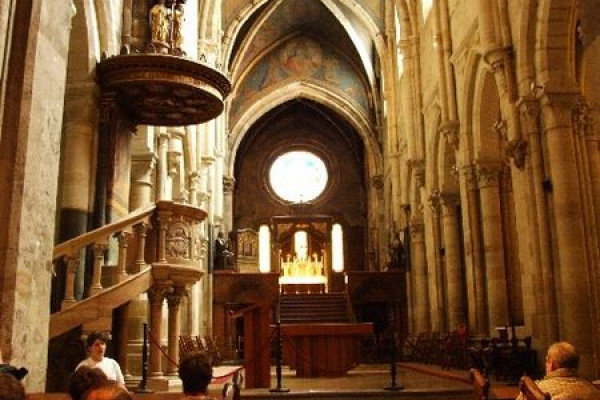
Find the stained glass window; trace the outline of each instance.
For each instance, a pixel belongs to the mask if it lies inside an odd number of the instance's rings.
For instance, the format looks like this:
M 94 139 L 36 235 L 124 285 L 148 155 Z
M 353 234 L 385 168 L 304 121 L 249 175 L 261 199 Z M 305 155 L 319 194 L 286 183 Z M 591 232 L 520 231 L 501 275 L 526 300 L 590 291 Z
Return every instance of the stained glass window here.
M 295 203 L 303 203 L 312 201 L 316 198 L 325 190 L 328 180 L 328 174 L 327 169 L 323 160 L 311 152 L 305 151 L 290 151 L 279 156 L 273 163 L 270 169 L 269 178 L 271 186 L 275 193 L 284 200 Z

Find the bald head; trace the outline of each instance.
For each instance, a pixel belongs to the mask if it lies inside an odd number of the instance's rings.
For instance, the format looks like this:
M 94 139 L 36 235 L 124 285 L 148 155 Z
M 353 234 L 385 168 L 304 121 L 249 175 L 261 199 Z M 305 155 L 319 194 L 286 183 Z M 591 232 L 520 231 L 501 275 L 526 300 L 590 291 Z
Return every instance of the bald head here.
M 553 370 L 563 368 L 577 369 L 579 364 L 579 356 L 576 349 L 572 344 L 563 341 L 552 344 L 547 351 L 547 358 L 546 362 L 547 366 L 547 372 L 551 372 Z M 551 369 L 548 371 L 548 367 L 551 363 Z

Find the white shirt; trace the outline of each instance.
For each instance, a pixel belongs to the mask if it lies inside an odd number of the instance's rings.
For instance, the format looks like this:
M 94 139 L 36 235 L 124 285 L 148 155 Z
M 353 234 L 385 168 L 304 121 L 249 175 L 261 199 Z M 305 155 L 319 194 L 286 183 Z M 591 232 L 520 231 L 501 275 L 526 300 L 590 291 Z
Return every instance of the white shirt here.
M 83 366 L 94 368 L 99 368 L 105 373 L 109 380 L 112 380 L 122 384 L 125 384 L 123 375 L 120 368 L 119 364 L 113 359 L 108 357 L 103 357 L 103 359 L 99 362 L 94 361 L 90 356 L 88 358 L 79 363 L 76 370 Z

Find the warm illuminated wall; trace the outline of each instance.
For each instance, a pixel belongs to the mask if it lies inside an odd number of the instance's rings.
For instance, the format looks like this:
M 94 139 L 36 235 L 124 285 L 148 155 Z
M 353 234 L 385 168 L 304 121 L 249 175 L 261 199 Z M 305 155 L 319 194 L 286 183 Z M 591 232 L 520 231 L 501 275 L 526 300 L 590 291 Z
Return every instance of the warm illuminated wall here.
M 305 101 L 282 106 L 262 120 L 249 132 L 241 146 L 236 163 L 234 205 L 234 229 L 251 228 L 257 229 L 260 224 L 268 222 L 272 216 L 325 215 L 331 216 L 343 226 L 346 245 L 346 270 L 362 270 L 364 264 L 367 199 L 364 190 L 363 148 L 360 139 L 342 120 L 322 109 L 316 104 Z M 311 151 L 324 159 L 330 170 L 331 183 L 322 195 L 311 205 L 299 212 L 292 210 L 290 206 L 277 198 L 270 189 L 267 181 L 269 165 L 281 152 L 292 149 L 303 149 Z

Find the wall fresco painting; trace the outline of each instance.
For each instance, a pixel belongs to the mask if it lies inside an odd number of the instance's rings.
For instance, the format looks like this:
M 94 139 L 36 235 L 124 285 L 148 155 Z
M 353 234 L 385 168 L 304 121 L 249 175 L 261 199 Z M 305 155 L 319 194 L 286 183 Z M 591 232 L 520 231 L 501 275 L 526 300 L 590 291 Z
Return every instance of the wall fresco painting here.
M 299 80 L 315 81 L 321 84 L 327 85 L 330 89 L 342 90 L 367 116 L 369 107 L 367 92 L 364 84 L 355 68 L 346 60 L 337 54 L 330 52 L 315 40 L 307 37 L 295 37 L 282 44 L 256 64 L 242 82 L 232 104 L 232 112 L 234 121 L 239 117 L 239 113 L 255 100 L 261 91 L 270 89 L 276 86 L 284 86 L 292 81 Z

